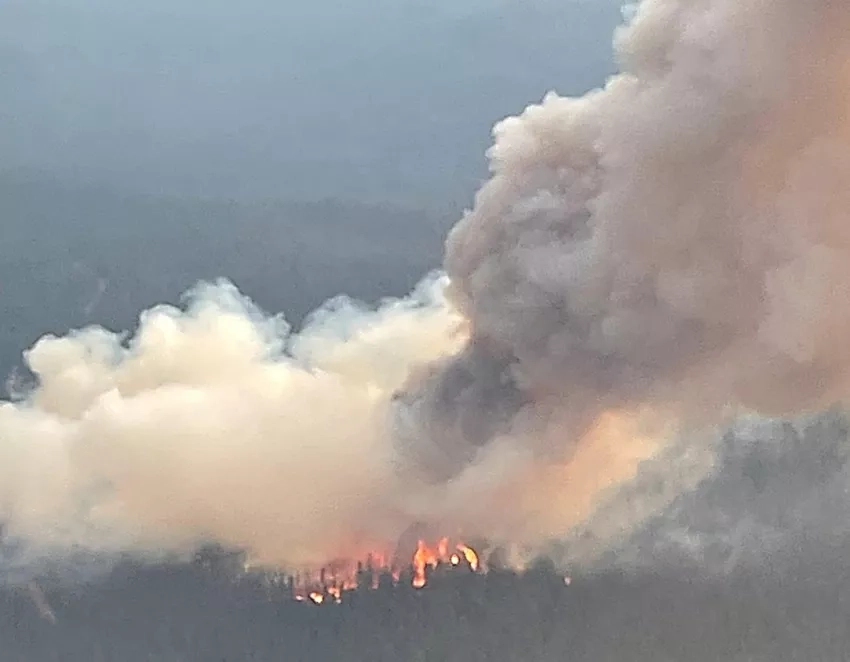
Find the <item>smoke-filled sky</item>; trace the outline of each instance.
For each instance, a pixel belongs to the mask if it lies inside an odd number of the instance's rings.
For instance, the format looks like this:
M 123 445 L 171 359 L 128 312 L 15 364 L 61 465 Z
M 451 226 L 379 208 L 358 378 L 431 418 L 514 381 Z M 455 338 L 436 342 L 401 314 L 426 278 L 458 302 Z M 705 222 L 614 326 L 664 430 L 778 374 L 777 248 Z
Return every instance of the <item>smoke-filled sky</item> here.
M 392 545 L 414 524 L 448 535 L 475 536 L 523 552 L 544 550 L 555 540 L 568 563 L 595 563 L 651 527 L 687 534 L 702 507 L 715 530 L 709 535 L 738 547 L 722 563 L 752 556 L 805 519 L 814 499 L 825 498 L 820 532 L 834 529 L 846 497 L 841 426 L 824 429 L 818 414 L 847 400 L 850 366 L 843 342 L 850 328 L 847 294 L 850 239 L 845 226 L 850 128 L 846 115 L 850 52 L 850 9 L 831 0 L 751 2 L 736 0 L 643 0 L 614 38 L 620 73 L 584 97 L 549 97 L 495 127 L 490 178 L 447 240 L 444 275 L 427 277 L 412 296 L 369 310 L 342 297 L 314 314 L 304 331 L 292 335 L 280 318 L 259 312 L 226 284 L 200 288 L 183 309 L 161 308 L 147 312 L 129 338 L 94 329 L 41 340 L 26 356 L 39 385 L 0 409 L 0 502 L 10 533 L 42 549 L 75 545 L 140 552 L 213 540 L 247 548 L 258 560 L 285 565 L 315 564 Z M 813 474 L 804 461 L 779 496 L 749 469 L 734 469 L 753 437 L 790 461 L 815 455 Z M 745 477 L 771 498 L 737 501 L 690 498 L 719 486 L 730 495 Z M 777 519 L 770 511 L 783 494 L 797 516 Z M 796 428 L 763 418 L 797 419 Z M 697 536 L 693 559 L 708 549 Z
M 619 0 L 570 1 L 392 0 L 347 1 L 249 0 L 237 3 L 218 0 L 111 0 L 4 0 L 0 5 L 0 168 L 46 169 L 73 180 L 104 181 L 125 188 L 181 195 L 223 196 L 247 199 L 278 197 L 302 199 L 329 197 L 430 206 L 466 205 L 484 172 L 482 156 L 492 123 L 553 89 L 575 94 L 599 83 L 612 68 L 610 33 L 619 18 Z

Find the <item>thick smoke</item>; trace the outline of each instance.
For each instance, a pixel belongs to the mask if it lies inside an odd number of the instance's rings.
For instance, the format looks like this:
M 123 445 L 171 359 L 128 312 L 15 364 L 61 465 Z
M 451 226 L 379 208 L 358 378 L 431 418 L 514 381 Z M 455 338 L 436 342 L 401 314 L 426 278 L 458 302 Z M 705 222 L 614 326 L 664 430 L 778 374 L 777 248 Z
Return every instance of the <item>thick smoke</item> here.
M 537 456 L 576 461 L 585 454 L 589 431 L 612 413 L 649 422 L 651 438 L 688 442 L 692 451 L 669 450 L 688 467 L 646 464 L 643 472 L 660 471 L 667 484 L 625 521 L 611 515 L 597 523 L 619 536 L 684 488 L 693 487 L 718 460 L 706 432 L 745 412 L 788 417 L 816 411 L 847 397 L 850 356 L 844 345 L 850 326 L 850 235 L 846 228 L 850 197 L 850 122 L 846 114 L 850 76 L 850 10 L 838 2 L 647 1 L 640 3 L 615 40 L 622 72 L 601 89 L 576 100 L 554 96 L 497 126 L 491 151 L 492 179 L 479 191 L 474 209 L 455 227 L 448 240 L 446 263 L 453 304 L 470 323 L 471 341 L 458 360 L 413 388 L 424 405 L 417 436 L 448 446 L 477 447 L 483 438 L 465 431 L 487 429 L 506 402 L 516 407 L 500 433 L 529 444 Z M 631 442 L 615 453 L 630 453 Z
M 104 550 L 186 548 L 208 539 L 246 548 L 263 561 L 290 565 L 317 564 L 391 544 L 413 523 L 444 532 L 480 536 L 525 553 L 556 539 L 569 542 L 559 553 L 573 563 L 639 548 L 641 530 L 681 532 L 691 496 L 716 484 L 730 467 L 745 476 L 716 431 L 743 415 L 794 418 L 846 401 L 850 377 L 850 298 L 850 232 L 846 217 L 850 204 L 850 8 L 836 0 L 643 0 L 615 38 L 621 73 L 580 99 L 553 96 L 498 125 L 490 155 L 492 176 L 447 241 L 446 281 L 430 278 L 409 298 L 369 311 L 341 300 L 324 307 L 301 334 L 291 335 L 278 318 L 266 318 L 224 284 L 194 292 L 185 311 L 163 308 L 146 313 L 132 339 L 94 330 L 41 340 L 26 356 L 39 384 L 28 396 L 0 408 L 0 510 L 11 534 L 47 550 L 77 545 Z
M 266 317 L 226 283 L 199 288 L 188 297 L 185 311 L 165 306 L 144 313 L 132 339 L 94 329 L 39 341 L 25 357 L 39 384 L 23 401 L 0 407 L 0 505 L 8 536 L 37 544 L 42 554 L 76 546 L 102 551 L 186 549 L 207 540 L 247 548 L 260 561 L 293 565 L 327 561 L 343 551 L 364 554 L 398 533 L 394 500 L 403 494 L 389 442 L 387 407 L 392 393 L 403 383 L 411 367 L 451 352 L 458 344 L 459 319 L 441 300 L 441 279 L 431 278 L 406 300 L 389 302 L 378 312 L 370 314 L 343 300 L 328 303 L 298 336 L 290 335 L 283 319 Z
M 847 295 L 850 235 L 845 227 L 850 169 L 847 82 L 850 78 L 850 11 L 837 2 L 644 2 L 617 41 L 623 71 L 602 90 L 578 99 L 551 98 L 498 126 L 491 154 L 493 177 L 478 195 L 475 207 L 450 235 L 446 261 L 456 307 L 472 324 L 474 344 L 486 343 L 518 388 L 569 412 L 565 419 L 582 427 L 594 409 L 659 407 L 668 415 L 715 418 L 728 406 L 780 413 L 821 407 L 846 394 L 849 354 L 843 347 L 850 317 Z

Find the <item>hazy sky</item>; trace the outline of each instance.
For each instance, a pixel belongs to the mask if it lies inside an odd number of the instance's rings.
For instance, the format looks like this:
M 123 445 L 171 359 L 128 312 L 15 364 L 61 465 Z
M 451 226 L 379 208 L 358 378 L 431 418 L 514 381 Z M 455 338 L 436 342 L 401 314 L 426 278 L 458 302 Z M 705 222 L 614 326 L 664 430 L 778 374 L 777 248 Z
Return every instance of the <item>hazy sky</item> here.
M 145 190 L 191 195 L 305 198 L 323 196 L 409 203 L 431 207 L 467 201 L 484 173 L 484 156 L 493 122 L 539 99 L 549 89 L 575 94 L 602 83 L 611 68 L 611 31 L 620 18 L 619 0 L 364 0 L 314 0 L 303 4 L 287 0 L 149 0 L 3 0 L 0 11 L 0 170 L 26 168 L 52 171 L 63 178 L 108 181 Z

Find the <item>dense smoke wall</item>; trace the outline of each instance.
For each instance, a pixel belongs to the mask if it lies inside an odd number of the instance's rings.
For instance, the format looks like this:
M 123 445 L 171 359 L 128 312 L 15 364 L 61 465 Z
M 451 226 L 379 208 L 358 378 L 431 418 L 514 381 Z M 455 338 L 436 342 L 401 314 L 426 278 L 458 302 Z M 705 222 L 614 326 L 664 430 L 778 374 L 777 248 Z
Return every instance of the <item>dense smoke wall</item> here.
M 40 340 L 25 357 L 38 384 L 0 408 L 0 510 L 8 535 L 27 544 L 35 556 L 76 548 L 144 554 L 163 549 L 189 549 L 207 539 L 245 548 L 263 562 L 289 566 L 314 565 L 393 546 L 412 523 L 450 535 L 478 536 L 515 551 L 517 563 L 561 540 L 558 555 L 569 563 L 594 563 L 675 517 L 687 530 L 687 497 L 718 483 L 733 465 L 720 433 L 738 420 L 812 416 L 847 397 L 850 355 L 845 346 L 850 327 L 849 122 L 850 8 L 830 0 L 643 0 L 614 38 L 621 73 L 581 98 L 549 97 L 497 126 L 490 156 L 492 175 L 447 240 L 445 276 L 429 277 L 409 298 L 370 309 L 339 298 L 318 311 L 304 330 L 292 334 L 281 318 L 265 316 L 225 283 L 197 289 L 182 309 L 160 308 L 145 313 L 130 337 L 93 329 Z M 843 480 L 838 459 L 814 483 Z M 757 526 L 734 539 L 759 541 Z M 767 440 L 787 438 L 763 428 Z

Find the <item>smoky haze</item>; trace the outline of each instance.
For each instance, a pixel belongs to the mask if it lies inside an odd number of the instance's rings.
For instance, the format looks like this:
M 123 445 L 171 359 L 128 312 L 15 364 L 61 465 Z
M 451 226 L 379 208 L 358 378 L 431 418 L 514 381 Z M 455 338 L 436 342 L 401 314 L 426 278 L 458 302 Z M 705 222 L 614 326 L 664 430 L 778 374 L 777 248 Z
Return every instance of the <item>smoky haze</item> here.
M 832 505 L 820 512 L 818 532 L 831 531 L 846 501 L 843 426 L 822 412 L 847 398 L 849 362 L 843 347 L 850 319 L 846 298 L 849 239 L 845 227 L 850 126 L 844 116 L 850 47 L 850 10 L 830 0 L 760 2 L 643 0 L 614 39 L 620 71 L 601 88 L 580 97 L 550 96 L 495 127 L 490 178 L 447 240 L 444 274 L 427 277 L 412 295 L 371 309 L 343 297 L 330 301 L 293 334 L 281 318 L 264 314 L 226 283 L 199 287 L 182 308 L 162 307 L 146 312 L 130 338 L 94 329 L 41 339 L 25 357 L 39 383 L 0 409 L 1 503 L 11 535 L 30 543 L 33 556 L 72 545 L 115 552 L 189 548 L 207 539 L 247 549 L 260 561 L 286 566 L 313 565 L 392 546 L 413 522 L 452 535 L 477 536 L 508 549 L 517 564 L 555 544 L 560 561 L 593 565 L 624 549 L 640 557 L 641 535 L 653 530 L 688 540 L 678 547 L 698 562 L 718 539 L 728 542 L 720 570 L 754 557 L 770 540 L 789 540 L 820 498 Z M 787 481 L 765 481 L 753 467 L 791 467 Z M 737 476 L 764 497 L 730 490 L 725 481 Z M 799 515 L 783 520 L 770 507 L 784 499 Z M 706 506 L 700 535 L 688 524 Z M 769 418 L 798 419 L 785 426 Z

